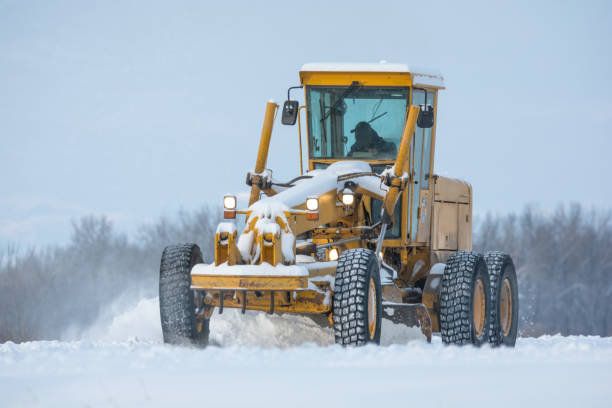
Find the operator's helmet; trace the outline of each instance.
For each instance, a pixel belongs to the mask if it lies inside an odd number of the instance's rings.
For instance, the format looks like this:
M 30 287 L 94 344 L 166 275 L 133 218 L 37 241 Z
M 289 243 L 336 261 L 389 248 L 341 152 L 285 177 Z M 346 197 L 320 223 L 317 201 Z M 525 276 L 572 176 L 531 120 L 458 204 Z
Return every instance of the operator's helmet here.
M 369 123 L 363 121 L 359 122 L 355 128 L 355 135 L 357 144 L 362 146 L 371 144 L 376 138 L 377 134 L 375 130 L 371 127 Z

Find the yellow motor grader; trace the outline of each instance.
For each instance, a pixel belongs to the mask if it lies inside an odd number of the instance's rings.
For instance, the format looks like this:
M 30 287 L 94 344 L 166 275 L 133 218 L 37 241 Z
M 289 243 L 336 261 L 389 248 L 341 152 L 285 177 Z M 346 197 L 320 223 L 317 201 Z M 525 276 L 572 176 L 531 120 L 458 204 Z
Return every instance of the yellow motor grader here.
M 279 106 L 272 101 L 267 104 L 255 167 L 245 178 L 251 192 L 248 208 L 239 209 L 236 197 L 228 194 L 223 199 L 225 221 L 220 223 L 215 233 L 214 264 L 204 264 L 197 244 L 170 245 L 163 252 L 160 271 L 160 308 L 164 342 L 207 345 L 211 317 L 227 308 L 307 315 L 320 324 L 333 327 L 336 344 L 361 345 L 380 342 L 381 328 L 396 325 L 418 326 L 429 342 L 433 332 L 440 332 L 444 344 L 515 344 L 518 321 L 518 297 L 516 275 L 511 257 L 499 251 L 483 254 L 472 252 L 472 190 L 469 183 L 433 174 L 438 92 L 444 88 L 442 75 L 435 71 L 414 69 L 402 64 L 331 64 L 315 63 L 302 66 L 299 86 L 290 87 L 280 115 L 284 125 L 298 124 L 300 175 L 284 183 L 274 179 L 266 164 L 273 126 Z M 290 98 L 291 89 L 304 88 L 305 106 Z M 308 169 L 303 170 L 302 131 L 305 127 Z M 245 216 L 244 226 L 239 234 L 236 216 Z

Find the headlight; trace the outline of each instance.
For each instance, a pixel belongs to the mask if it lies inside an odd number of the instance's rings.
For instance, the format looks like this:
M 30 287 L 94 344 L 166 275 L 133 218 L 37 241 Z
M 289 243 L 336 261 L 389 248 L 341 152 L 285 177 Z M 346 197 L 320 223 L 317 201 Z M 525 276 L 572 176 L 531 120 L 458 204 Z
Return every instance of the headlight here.
M 309 197 L 306 201 L 306 206 L 307 210 L 312 211 L 318 211 L 319 207 L 319 205 L 318 198 L 314 197 Z
M 329 250 L 328 255 L 330 261 L 335 261 L 338 259 L 339 255 L 338 249 L 334 248 L 333 248 Z
M 224 208 L 230 210 L 234 210 L 236 207 L 236 197 L 232 195 L 225 195 L 223 201 Z
M 353 204 L 354 202 L 354 195 L 352 191 L 348 189 L 344 189 L 342 195 L 342 201 L 345 206 L 349 206 Z

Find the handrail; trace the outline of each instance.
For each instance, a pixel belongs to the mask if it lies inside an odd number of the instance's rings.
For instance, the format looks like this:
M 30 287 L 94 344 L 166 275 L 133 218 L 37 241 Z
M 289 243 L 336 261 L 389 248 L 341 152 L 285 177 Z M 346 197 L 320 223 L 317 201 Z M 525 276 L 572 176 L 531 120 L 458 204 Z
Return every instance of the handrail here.
M 301 119 L 300 112 L 301 110 L 307 108 L 305 107 L 307 106 L 303 105 L 298 108 L 298 124 L 299 144 L 300 165 L 300 175 L 303 175 L 303 160 L 302 155 L 303 157 L 302 148 L 301 127 Z

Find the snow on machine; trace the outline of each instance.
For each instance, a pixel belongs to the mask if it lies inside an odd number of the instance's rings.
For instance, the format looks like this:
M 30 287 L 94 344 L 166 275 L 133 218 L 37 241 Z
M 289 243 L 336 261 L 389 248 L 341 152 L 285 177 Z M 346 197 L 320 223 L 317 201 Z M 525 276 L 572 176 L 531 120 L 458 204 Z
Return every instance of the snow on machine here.
M 518 316 L 517 280 L 511 257 L 499 251 L 482 255 L 472 251 L 472 187 L 466 182 L 433 174 L 438 92 L 444 88 L 442 75 L 435 71 L 412 69 L 402 64 L 314 64 L 305 64 L 300 72 L 301 87 L 290 87 L 281 114 L 282 124 L 295 125 L 298 121 L 300 176 L 285 182 L 276 181 L 266 166 L 274 119 L 279 105 L 268 102 L 255 166 L 245 179 L 251 190 L 248 208 L 238 210 L 236 196 L 228 195 L 223 198 L 225 221 L 220 223 L 215 233 L 214 264 L 204 264 L 197 244 L 170 245 L 163 252 L 160 271 L 160 308 L 164 342 L 207 345 L 209 334 L 209 322 L 215 309 L 221 314 L 226 308 L 307 315 L 319 324 L 333 327 L 336 344 L 357 345 L 379 343 L 383 318 L 395 324 L 419 327 L 429 341 L 433 332 L 440 332 L 444 344 L 515 344 Z M 302 116 L 307 137 L 307 172 L 302 171 Z M 291 89 L 305 89 L 305 107 L 289 97 Z M 235 220 L 238 215 L 247 217 L 240 234 Z

